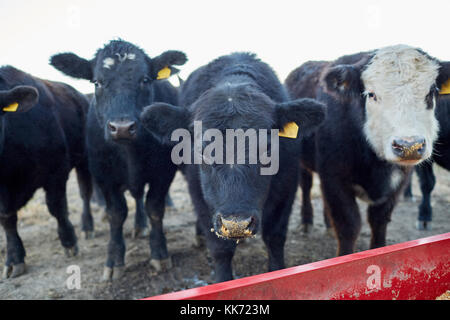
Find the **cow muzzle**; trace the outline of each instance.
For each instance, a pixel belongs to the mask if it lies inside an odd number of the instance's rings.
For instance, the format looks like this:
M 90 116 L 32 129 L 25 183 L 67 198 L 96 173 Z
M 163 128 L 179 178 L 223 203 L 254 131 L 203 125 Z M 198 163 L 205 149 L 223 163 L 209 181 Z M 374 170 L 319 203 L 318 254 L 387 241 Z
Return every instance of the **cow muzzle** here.
M 108 131 L 111 137 L 114 141 L 124 140 L 125 141 L 129 140 L 133 140 L 136 138 L 137 134 L 137 125 L 135 121 L 131 121 L 125 120 L 123 121 L 108 121 L 107 126 Z
M 392 150 L 394 155 L 398 158 L 398 162 L 415 164 L 424 158 L 426 147 L 426 143 L 424 138 L 419 136 L 413 136 L 409 137 L 397 137 L 393 139 L 392 144 Z
M 228 239 L 237 240 L 252 237 L 256 234 L 258 227 L 258 218 L 253 215 L 242 215 L 238 214 L 230 215 L 225 216 L 219 213 L 216 216 L 214 227 L 216 234 L 220 237 Z

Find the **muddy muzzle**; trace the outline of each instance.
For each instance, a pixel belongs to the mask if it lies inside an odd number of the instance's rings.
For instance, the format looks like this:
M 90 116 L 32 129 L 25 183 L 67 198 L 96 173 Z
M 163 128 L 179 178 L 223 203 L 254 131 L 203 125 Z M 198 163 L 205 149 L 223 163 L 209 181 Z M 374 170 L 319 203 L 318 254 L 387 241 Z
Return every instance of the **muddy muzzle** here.
M 237 240 L 246 238 L 253 237 L 257 231 L 257 217 L 252 215 L 250 216 L 231 215 L 226 217 L 221 214 L 217 214 L 214 226 L 215 231 L 218 236 L 224 238 Z

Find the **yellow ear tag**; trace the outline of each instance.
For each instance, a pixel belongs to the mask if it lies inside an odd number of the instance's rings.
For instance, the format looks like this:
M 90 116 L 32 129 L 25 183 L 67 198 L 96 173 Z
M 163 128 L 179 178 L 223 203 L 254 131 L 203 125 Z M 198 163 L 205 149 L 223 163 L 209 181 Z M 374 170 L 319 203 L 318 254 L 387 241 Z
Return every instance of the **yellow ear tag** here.
M 171 72 L 170 68 L 166 66 L 167 67 L 165 67 L 158 72 L 157 76 L 157 80 L 166 79 L 170 77 L 171 73 Z
M 446 81 L 441 88 L 439 92 L 440 95 L 450 94 L 450 79 Z
M 288 122 L 284 127 L 282 131 L 280 131 L 278 135 L 281 137 L 292 138 L 297 138 L 299 126 L 294 122 Z
M 19 104 L 16 102 L 15 102 L 11 104 L 6 107 L 5 106 L 2 110 L 6 112 L 16 112 L 18 108 Z

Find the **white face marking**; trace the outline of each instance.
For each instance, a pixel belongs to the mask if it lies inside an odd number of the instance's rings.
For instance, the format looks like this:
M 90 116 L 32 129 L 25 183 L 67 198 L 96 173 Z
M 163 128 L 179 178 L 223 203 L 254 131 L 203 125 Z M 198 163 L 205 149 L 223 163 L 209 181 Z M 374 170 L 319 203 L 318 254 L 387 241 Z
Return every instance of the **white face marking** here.
M 375 94 L 375 98 L 366 97 L 366 121 L 364 125 L 364 132 L 368 141 L 379 157 L 391 161 L 396 161 L 397 157 L 393 154 L 392 145 L 394 137 L 398 138 L 418 136 L 424 138 L 426 147 L 422 160 L 431 156 L 433 142 L 437 138 L 438 128 L 438 123 L 434 115 L 434 110 L 427 109 L 426 98 L 438 75 L 439 65 L 415 49 L 404 45 L 398 45 L 378 50 L 361 76 L 366 92 Z
M 103 60 L 103 67 L 109 69 L 115 64 L 115 60 L 113 58 L 109 57 L 108 57 Z
M 136 56 L 134 53 L 125 53 L 123 54 L 117 53 L 114 55 L 118 57 L 117 58 L 119 62 L 123 62 L 127 60 L 135 60 Z M 107 69 L 111 69 L 111 68 L 115 63 L 116 62 L 115 58 L 111 57 L 108 57 L 103 60 L 103 67 Z
M 130 60 L 134 60 L 136 57 L 137 56 L 133 53 L 125 53 L 123 54 L 118 53 L 114 54 L 118 57 L 119 62 L 123 62 L 128 59 Z

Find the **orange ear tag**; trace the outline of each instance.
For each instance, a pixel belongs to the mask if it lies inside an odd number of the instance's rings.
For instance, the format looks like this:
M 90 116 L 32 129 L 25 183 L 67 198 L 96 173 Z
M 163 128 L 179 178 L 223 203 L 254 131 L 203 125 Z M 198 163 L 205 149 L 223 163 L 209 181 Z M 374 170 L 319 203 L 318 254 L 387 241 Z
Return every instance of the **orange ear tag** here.
M 440 95 L 443 95 L 450 94 L 450 79 L 446 81 L 441 88 L 439 92 Z
M 19 104 L 16 102 L 15 102 L 11 104 L 6 107 L 5 106 L 2 110 L 6 112 L 16 112 L 18 108 Z
M 297 124 L 294 122 L 288 122 L 284 127 L 282 131 L 280 131 L 278 135 L 281 137 L 292 138 L 297 138 L 299 128 Z
M 157 80 L 166 79 L 170 77 L 171 73 L 171 72 L 170 68 L 166 66 L 167 67 L 165 67 L 158 72 L 157 76 Z

